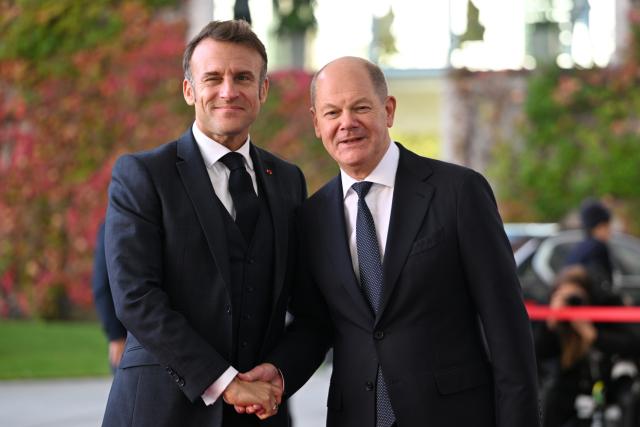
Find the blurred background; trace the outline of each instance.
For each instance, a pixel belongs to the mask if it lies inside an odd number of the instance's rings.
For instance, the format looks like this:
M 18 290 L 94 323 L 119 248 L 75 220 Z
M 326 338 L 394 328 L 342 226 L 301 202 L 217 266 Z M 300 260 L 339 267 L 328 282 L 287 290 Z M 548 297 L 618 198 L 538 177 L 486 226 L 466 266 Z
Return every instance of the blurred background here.
M 618 283 L 630 275 L 640 290 L 640 246 L 632 237 L 640 234 L 640 0 L 452 0 L 432 2 L 397 0 L 0 0 L 0 380 L 109 376 L 106 341 L 95 312 L 91 282 L 96 235 L 105 212 L 111 166 L 120 154 L 149 148 L 174 139 L 193 121 L 193 112 L 183 101 L 181 60 L 186 41 L 212 19 L 246 18 L 267 47 L 271 88 L 268 100 L 250 134 L 260 145 L 301 166 L 312 192 L 338 171 L 314 135 L 309 113 L 308 87 L 313 71 L 340 55 L 366 57 L 382 66 L 398 105 L 392 137 L 421 154 L 471 167 L 489 177 L 515 249 L 535 238 L 534 253 L 544 239 L 578 226 L 576 209 L 585 197 L 599 197 L 613 213 L 614 229 L 632 240 L 621 250 L 624 265 L 617 273 Z M 553 259 L 547 250 L 547 261 L 534 261 L 520 254 L 521 275 L 536 276 L 528 296 L 544 302 L 552 275 Z M 323 407 L 324 395 L 314 403 Z

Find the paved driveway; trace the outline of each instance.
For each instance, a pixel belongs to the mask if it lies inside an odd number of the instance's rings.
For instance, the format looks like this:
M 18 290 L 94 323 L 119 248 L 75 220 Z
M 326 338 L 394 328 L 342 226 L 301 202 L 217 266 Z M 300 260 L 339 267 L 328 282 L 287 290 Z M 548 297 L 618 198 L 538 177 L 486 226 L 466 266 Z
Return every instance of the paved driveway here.
M 36 381 L 0 381 L 0 426 L 5 427 L 91 427 L 100 425 L 110 385 L 111 378 L 91 379 Z M 294 420 L 294 427 L 323 427 L 326 415 L 326 397 L 331 369 L 323 366 L 292 399 L 292 416 Z

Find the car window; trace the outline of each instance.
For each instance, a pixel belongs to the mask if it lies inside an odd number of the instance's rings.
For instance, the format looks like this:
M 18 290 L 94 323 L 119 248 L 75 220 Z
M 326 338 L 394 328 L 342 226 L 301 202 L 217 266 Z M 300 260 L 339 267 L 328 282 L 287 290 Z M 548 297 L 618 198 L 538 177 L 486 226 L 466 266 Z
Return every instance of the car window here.
M 619 269 L 622 274 L 627 275 L 640 275 L 640 253 L 637 249 L 615 242 L 610 245 L 613 256 L 613 261 L 617 269 Z
M 551 269 L 556 273 L 562 269 L 565 265 L 566 260 L 571 250 L 576 243 L 574 242 L 567 242 L 565 243 L 560 243 L 554 246 L 552 250 L 549 262 Z

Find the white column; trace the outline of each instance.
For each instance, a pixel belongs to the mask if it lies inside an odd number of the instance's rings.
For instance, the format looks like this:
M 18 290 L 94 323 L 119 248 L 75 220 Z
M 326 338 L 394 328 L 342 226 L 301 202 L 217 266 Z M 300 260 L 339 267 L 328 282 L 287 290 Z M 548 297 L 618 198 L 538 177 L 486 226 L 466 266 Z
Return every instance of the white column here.
M 189 0 L 187 3 L 187 13 L 189 25 L 187 33 L 187 40 L 191 40 L 201 29 L 213 19 L 214 0 Z
M 628 15 L 630 10 L 630 0 L 616 0 L 615 31 L 615 50 L 611 62 L 614 66 L 622 63 L 625 57 L 626 49 L 628 49 L 630 33 L 629 32 L 629 19 Z

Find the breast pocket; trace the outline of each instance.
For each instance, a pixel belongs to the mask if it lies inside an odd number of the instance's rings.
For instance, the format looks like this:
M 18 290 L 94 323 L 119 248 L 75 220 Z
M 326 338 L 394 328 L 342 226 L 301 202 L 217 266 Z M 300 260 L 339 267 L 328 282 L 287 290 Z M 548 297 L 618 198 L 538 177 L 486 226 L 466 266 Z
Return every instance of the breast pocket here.
M 432 233 L 428 235 L 417 238 L 414 242 L 412 246 L 411 250 L 409 254 L 410 257 L 425 252 L 435 246 L 439 243 L 444 239 L 444 227 L 440 227 L 439 229 Z

